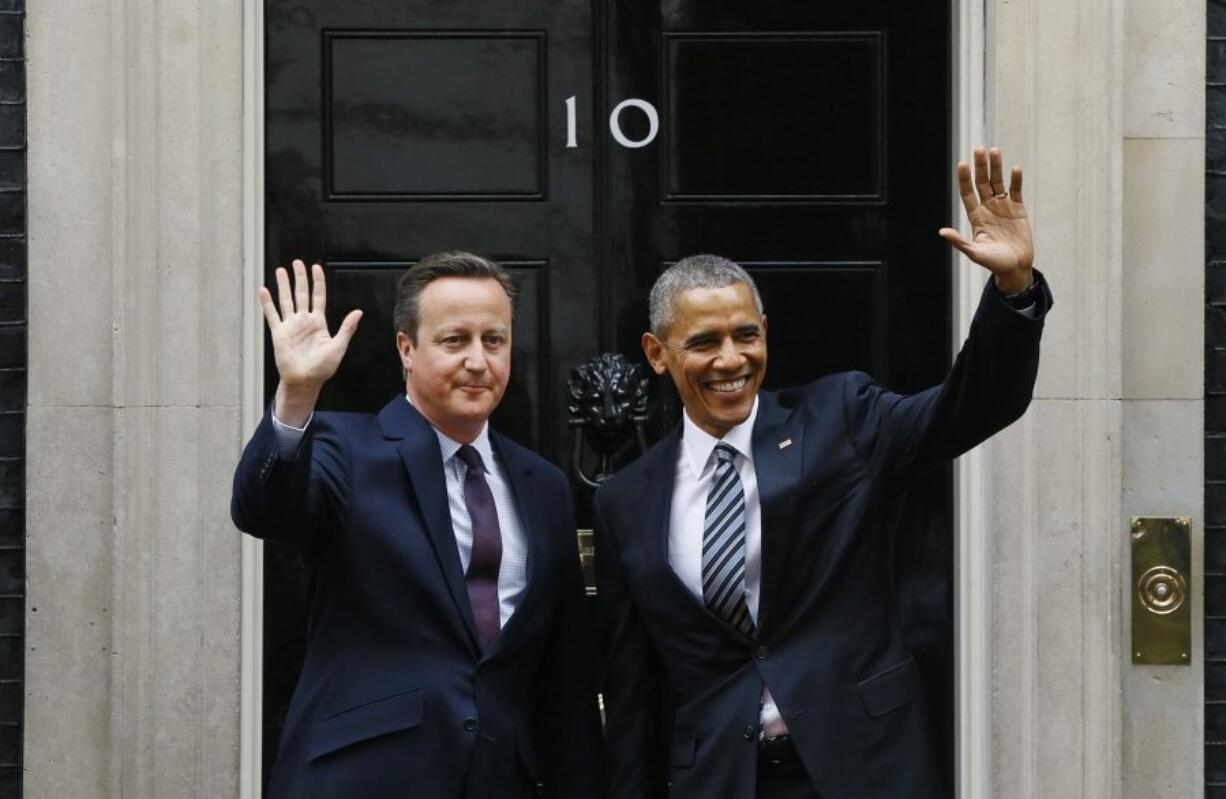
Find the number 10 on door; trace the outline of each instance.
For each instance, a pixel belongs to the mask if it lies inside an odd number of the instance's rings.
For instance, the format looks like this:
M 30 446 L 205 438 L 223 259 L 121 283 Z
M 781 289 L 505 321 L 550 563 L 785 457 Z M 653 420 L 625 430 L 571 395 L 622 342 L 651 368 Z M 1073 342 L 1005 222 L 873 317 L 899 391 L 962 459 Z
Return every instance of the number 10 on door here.
M 615 141 L 621 146 L 632 149 L 640 148 L 649 145 L 656 137 L 659 130 L 659 120 L 657 110 L 651 103 L 639 98 L 629 98 L 617 104 L 610 113 L 608 123 L 610 133 Z M 624 111 L 631 108 L 636 109 L 646 116 L 648 124 L 648 132 L 642 139 L 630 139 L 623 132 L 621 126 L 621 117 Z M 565 100 L 567 119 L 567 148 L 578 148 L 577 135 L 576 97 L 572 95 Z

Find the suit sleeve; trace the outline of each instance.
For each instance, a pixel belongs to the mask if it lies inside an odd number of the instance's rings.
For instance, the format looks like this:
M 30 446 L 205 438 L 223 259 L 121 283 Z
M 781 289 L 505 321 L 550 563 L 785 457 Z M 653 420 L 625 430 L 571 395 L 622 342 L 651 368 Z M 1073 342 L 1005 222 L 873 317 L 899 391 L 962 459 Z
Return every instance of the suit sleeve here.
M 307 551 L 315 549 L 322 531 L 335 528 L 344 515 L 349 497 L 349 460 L 338 431 L 325 414 L 316 414 L 306 432 L 295 460 L 285 460 L 279 457 L 280 445 L 273 425 L 270 407 L 245 448 L 235 472 L 231 506 L 231 517 L 239 529 L 256 537 L 285 541 Z
M 862 374 L 854 375 L 845 387 L 844 400 L 850 436 L 863 460 L 890 471 L 902 471 L 934 461 L 956 457 L 1020 418 L 1030 403 L 1039 362 L 1039 343 L 1045 317 L 1053 302 L 1044 277 L 1036 271 L 1038 301 L 1032 315 L 1014 310 L 990 282 L 984 290 L 967 339 L 944 383 L 914 395 L 893 394 Z
M 594 504 L 599 623 L 605 671 L 603 685 L 607 747 L 606 770 L 610 799 L 664 799 L 668 792 L 669 719 L 665 716 L 672 704 L 662 662 L 631 596 L 626 573 L 620 559 L 613 532 L 601 507 L 604 491 L 597 491 Z
M 538 749 L 545 796 L 561 799 L 582 799 L 601 796 L 603 791 L 602 735 L 597 700 L 596 664 L 577 545 L 575 517 L 570 488 L 564 477 L 559 475 L 558 499 L 563 508 L 556 532 L 561 538 L 565 565 L 561 578 L 564 584 L 562 604 L 543 663 L 545 667 L 538 679 L 538 696 L 543 697 L 543 707 L 537 718 L 533 737 L 542 744 Z

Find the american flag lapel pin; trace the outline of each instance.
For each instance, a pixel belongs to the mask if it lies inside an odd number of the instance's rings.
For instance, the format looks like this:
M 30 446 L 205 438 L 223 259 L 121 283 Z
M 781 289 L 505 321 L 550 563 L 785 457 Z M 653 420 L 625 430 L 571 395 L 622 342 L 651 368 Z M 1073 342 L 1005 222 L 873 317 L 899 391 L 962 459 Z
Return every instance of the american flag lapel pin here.
M 792 444 L 792 439 L 788 438 L 779 442 L 778 447 L 781 450 L 786 448 Z

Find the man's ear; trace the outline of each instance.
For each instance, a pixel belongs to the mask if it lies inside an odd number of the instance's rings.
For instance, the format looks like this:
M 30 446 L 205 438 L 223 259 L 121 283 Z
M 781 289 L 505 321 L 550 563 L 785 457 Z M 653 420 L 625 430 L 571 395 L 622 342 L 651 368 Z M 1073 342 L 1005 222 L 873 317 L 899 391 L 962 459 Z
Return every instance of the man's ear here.
M 652 332 L 645 332 L 641 339 L 641 345 L 648 360 L 657 375 L 663 375 L 667 372 L 666 351 L 664 344 Z
M 396 347 L 400 357 L 402 368 L 406 375 L 411 372 L 413 355 L 415 347 L 409 336 L 403 332 L 396 332 Z

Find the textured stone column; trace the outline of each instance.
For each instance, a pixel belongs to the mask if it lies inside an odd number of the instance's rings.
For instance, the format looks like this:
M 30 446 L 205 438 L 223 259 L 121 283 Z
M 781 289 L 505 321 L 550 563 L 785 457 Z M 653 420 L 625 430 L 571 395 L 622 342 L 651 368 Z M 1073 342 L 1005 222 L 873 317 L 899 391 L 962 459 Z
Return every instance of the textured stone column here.
M 1047 327 L 1037 397 L 1025 420 L 990 444 L 986 482 L 993 569 L 993 795 L 1001 797 L 1113 797 L 1199 796 L 1202 790 L 1201 574 L 1193 582 L 1194 663 L 1188 667 L 1134 667 L 1128 650 L 1130 601 L 1129 516 L 1189 514 L 1194 518 L 1194 562 L 1199 570 L 1203 495 L 1202 399 L 1203 183 L 1203 3 L 1145 4 L 1136 0 L 1025 0 L 993 4 L 989 32 L 991 102 L 988 123 L 1010 159 L 1027 165 L 1025 195 L 1037 229 L 1039 262 L 1053 285 L 1057 305 Z
M 28 15 L 30 180 L 29 591 L 27 673 L 26 796 L 62 799 L 113 796 L 180 799 L 238 795 L 240 540 L 228 521 L 229 482 L 239 439 L 242 278 L 242 3 L 238 0 L 96 0 L 76 3 L 38 3 Z
M 1128 799 L 1203 796 L 1205 779 L 1204 711 L 1204 437 L 1205 145 L 1206 3 L 1202 0 L 1178 0 L 1161 4 L 1125 0 L 1123 115 L 1122 358 L 1121 509 L 1124 525 L 1134 515 L 1191 515 L 1193 519 L 1192 648 L 1189 667 L 1133 666 L 1129 637 L 1132 590 L 1128 544 L 1123 550 L 1122 619 L 1125 637 L 1121 649 L 1121 753 L 1122 795 Z

